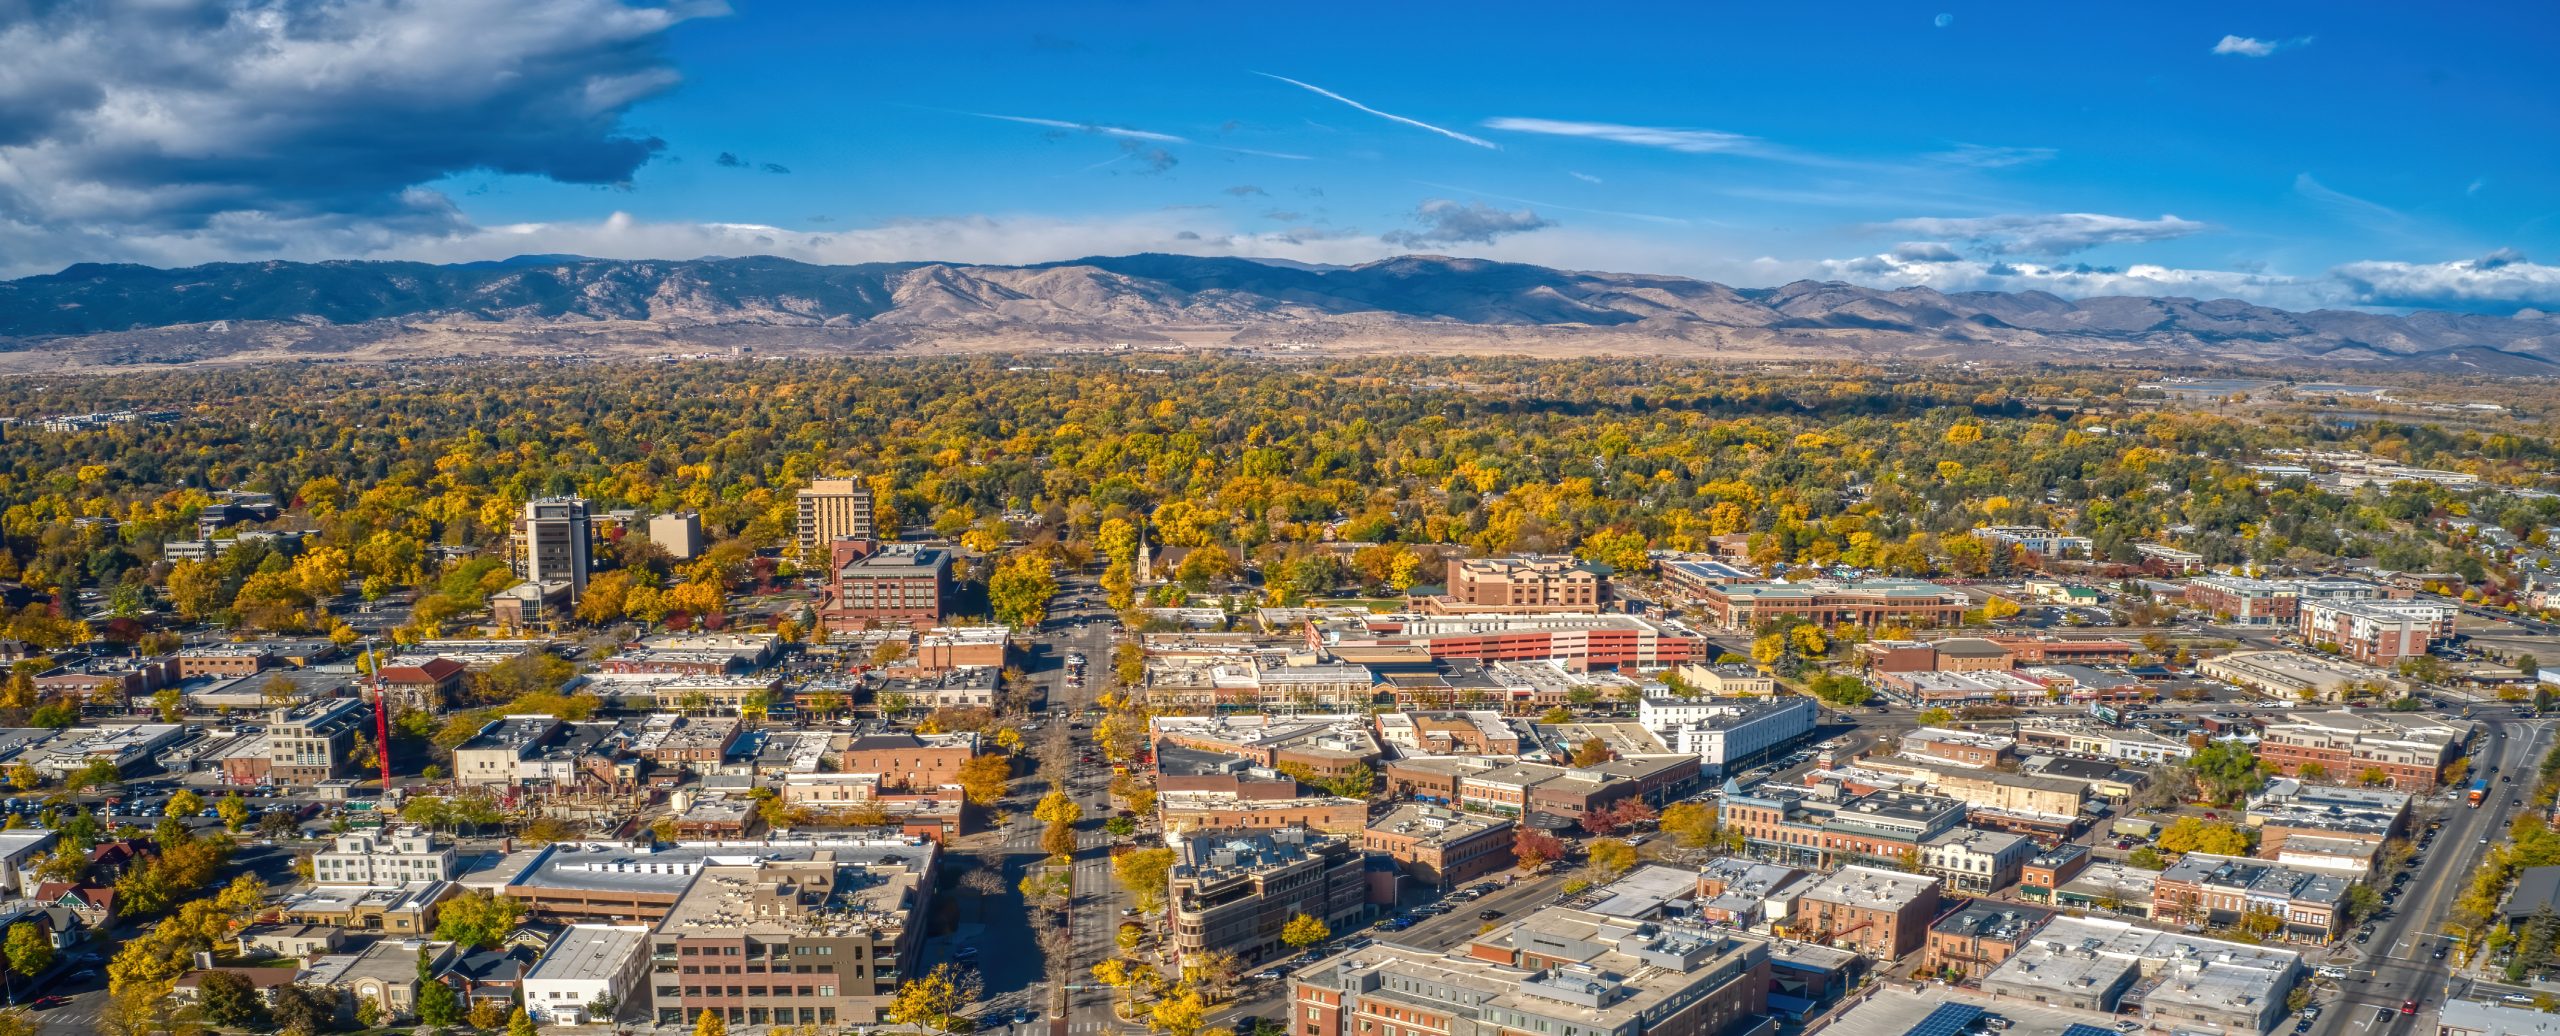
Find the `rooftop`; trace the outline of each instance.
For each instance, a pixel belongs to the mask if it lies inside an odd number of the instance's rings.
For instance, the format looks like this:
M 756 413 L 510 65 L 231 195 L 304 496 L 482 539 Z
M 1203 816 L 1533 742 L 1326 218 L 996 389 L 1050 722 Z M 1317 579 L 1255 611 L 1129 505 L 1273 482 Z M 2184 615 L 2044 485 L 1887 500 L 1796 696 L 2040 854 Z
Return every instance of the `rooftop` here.
M 650 931 L 644 926 L 617 926 L 580 924 L 571 926 L 555 939 L 525 976 L 526 981 L 539 980 L 575 981 L 612 979 L 620 974 L 634 954 L 644 952 Z

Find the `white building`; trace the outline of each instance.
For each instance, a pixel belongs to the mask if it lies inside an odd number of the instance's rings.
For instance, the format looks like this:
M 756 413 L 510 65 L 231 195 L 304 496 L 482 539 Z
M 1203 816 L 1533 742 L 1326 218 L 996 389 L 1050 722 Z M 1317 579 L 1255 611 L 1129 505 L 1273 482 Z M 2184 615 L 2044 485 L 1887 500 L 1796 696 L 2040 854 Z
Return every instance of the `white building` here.
M 1991 893 L 2018 881 L 2025 863 L 2037 853 L 2037 845 L 2024 835 L 1959 827 L 1932 837 L 1920 845 L 1922 871 L 1942 877 L 1951 890 L 1980 895 Z
M 1820 712 L 1810 697 L 1784 695 L 1771 699 L 1644 699 L 1639 705 L 1639 722 L 1674 752 L 1699 756 L 1703 777 L 1714 779 L 1733 769 L 1756 762 L 1814 732 Z
M 37 881 L 24 866 L 38 855 L 48 850 L 55 844 L 57 836 L 54 831 L 38 828 L 25 828 L 13 830 L 0 830 L 0 889 L 16 890 L 19 895 L 33 896 Z
M 459 854 L 451 844 L 441 844 L 423 828 L 407 827 L 380 832 L 350 832 L 337 835 L 332 848 L 313 855 L 314 883 L 328 885 L 398 886 L 413 881 L 444 881 L 454 878 Z
M 618 1016 L 645 990 L 649 927 L 578 924 L 564 931 L 522 978 L 523 1004 L 535 1023 L 574 1025 L 612 1020 L 594 1006 L 609 1002 Z

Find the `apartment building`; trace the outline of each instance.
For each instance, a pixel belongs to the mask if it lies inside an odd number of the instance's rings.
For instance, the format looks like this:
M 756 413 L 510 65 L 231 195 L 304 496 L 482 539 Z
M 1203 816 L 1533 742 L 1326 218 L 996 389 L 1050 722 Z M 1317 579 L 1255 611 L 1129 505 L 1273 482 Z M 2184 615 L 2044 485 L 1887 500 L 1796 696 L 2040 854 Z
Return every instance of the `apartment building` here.
M 2369 773 L 2380 773 L 2395 790 L 2426 792 L 2438 787 L 2445 769 L 2458 757 L 2473 731 L 2471 723 L 2409 713 L 2338 711 L 2290 714 L 2264 728 L 2256 751 L 2261 761 L 2289 777 L 2338 782 L 2363 782 Z
M 2173 577 L 2192 575 L 2204 571 L 2207 562 L 2202 554 L 2158 544 L 2136 543 L 2134 548 L 2144 568 L 2158 575 Z
M 2406 659 L 2425 655 L 2436 642 L 2454 637 L 2456 609 L 2450 606 L 2416 601 L 2368 600 L 2308 600 L 2301 605 L 2299 627 L 2302 638 L 2313 643 L 2335 645 L 2340 654 L 2353 661 L 2376 666 L 2393 666 Z
M 877 1025 L 902 980 L 917 974 L 937 855 L 930 843 L 896 842 L 811 850 L 798 859 L 748 853 L 707 856 L 652 932 L 654 1007 L 659 1026 L 683 1025 L 709 1011 L 735 1025 Z
M 1337 932 L 1349 929 L 1363 914 L 1368 897 L 1363 855 L 1353 838 L 1295 827 L 1263 831 L 1197 831 L 1175 840 L 1176 861 L 1168 876 L 1168 909 L 1171 920 L 1171 945 L 1178 960 L 1214 950 L 1248 964 L 1289 952 L 1281 937 L 1287 922 L 1302 914 L 1316 918 Z
M 461 784 L 512 785 L 519 779 L 520 764 L 537 753 L 545 742 L 566 727 L 558 717 L 543 715 L 528 715 L 502 718 L 490 721 L 476 734 L 456 747 L 453 753 L 454 779 Z
M 1816 882 L 1799 895 L 1784 925 L 1788 934 L 1817 943 L 1857 951 L 1882 960 L 1893 960 L 1924 947 L 1930 922 L 1939 912 L 1941 882 L 1936 877 L 1850 864 Z
M 1456 560 L 1449 565 L 1446 596 L 1422 599 L 1425 611 L 1459 612 L 1478 611 L 1505 612 L 1599 612 L 1604 582 L 1597 568 L 1569 557 L 1527 556 Z
M 1369 825 L 1362 837 L 1361 850 L 1390 857 L 1421 886 L 1445 889 L 1509 868 L 1516 863 L 1513 848 L 1515 825 L 1511 819 L 1464 813 L 1419 803 L 1402 803 Z
M 2211 613 L 2228 622 L 2250 625 L 2292 626 L 2297 622 L 2304 601 L 2370 600 L 2385 597 L 2390 593 L 2378 585 L 2348 580 L 2271 580 L 2240 576 L 2202 576 L 2186 583 L 2186 602 L 2189 607 Z
M 1769 944 L 1757 939 L 1669 922 L 1643 922 L 1553 906 L 1502 924 L 1444 953 L 1384 941 L 1322 959 L 1290 976 L 1289 1033 L 1293 1036 L 1409 1036 L 1452 1034 L 1541 1033 L 1559 1036 L 1725 1036 L 1764 1022 L 1772 980 Z
M 838 540 L 851 539 L 871 541 L 897 538 L 893 529 L 886 537 L 875 527 L 875 511 L 872 491 L 863 481 L 850 478 L 814 479 L 811 484 L 797 493 L 797 546 L 804 557 L 824 554 Z
M 1919 580 L 1888 579 L 1851 582 L 1820 580 L 1801 583 L 1739 583 L 1705 588 L 1700 602 L 1718 626 L 1728 630 L 1750 629 L 1765 621 L 1791 617 L 1827 627 L 1846 623 L 1869 627 L 1889 623 L 1915 627 L 1954 625 L 1970 605 L 1970 598 L 1958 591 Z
M 828 630 L 858 630 L 868 624 L 885 622 L 938 623 L 943 617 L 952 589 L 950 551 L 932 547 L 895 547 L 875 550 L 869 541 L 841 540 L 833 542 L 829 588 L 818 615 Z
M 354 831 L 336 835 L 332 848 L 313 854 L 313 882 L 325 885 L 395 886 L 418 881 L 451 881 L 457 874 L 458 853 L 452 844 L 420 827 L 403 827 L 375 832 Z
M 2093 850 L 2087 845 L 2078 843 L 2065 843 L 2042 851 L 2031 857 L 2022 865 L 2019 880 L 2020 896 L 2052 903 L 2059 889 L 2079 877 L 2095 859 Z

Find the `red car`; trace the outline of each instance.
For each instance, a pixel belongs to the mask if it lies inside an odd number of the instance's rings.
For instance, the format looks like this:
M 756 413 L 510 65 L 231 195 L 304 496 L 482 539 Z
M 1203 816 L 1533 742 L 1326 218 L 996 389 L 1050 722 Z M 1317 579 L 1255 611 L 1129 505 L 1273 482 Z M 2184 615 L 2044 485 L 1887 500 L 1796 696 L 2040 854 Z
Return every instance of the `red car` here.
M 2401 1009 L 2401 1013 L 2405 1015 L 2413 1015 L 2417 1012 L 2418 1004 L 2414 999 L 2404 1000 Z
M 41 1010 L 69 1003 L 71 998 L 60 995 L 47 995 L 28 1002 L 29 1009 Z

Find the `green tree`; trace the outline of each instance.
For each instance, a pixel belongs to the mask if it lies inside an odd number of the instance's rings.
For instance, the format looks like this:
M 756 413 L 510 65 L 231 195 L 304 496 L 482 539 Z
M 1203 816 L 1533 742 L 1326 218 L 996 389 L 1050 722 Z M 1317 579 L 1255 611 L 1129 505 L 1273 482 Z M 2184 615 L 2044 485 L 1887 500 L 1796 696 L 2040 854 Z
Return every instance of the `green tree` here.
M 1291 948 L 1301 950 L 1324 941 L 1331 937 L 1331 930 L 1324 921 L 1309 914 L 1299 913 L 1285 923 L 1281 933 L 1282 941 Z
M 216 808 L 228 831 L 239 832 L 245 827 L 252 814 L 244 799 L 236 793 L 226 795 L 217 802 Z
M 1136 908 L 1143 914 L 1154 914 L 1162 908 L 1168 889 L 1169 871 L 1175 860 L 1175 851 L 1166 847 L 1131 849 L 1112 858 L 1112 868 L 1116 881 L 1131 894 Z
M 500 945 L 524 918 L 523 904 L 511 897 L 473 890 L 442 904 L 436 929 L 437 938 L 473 948 L 492 949 Z
M 267 1011 L 258 993 L 247 979 L 235 973 L 217 971 L 207 973 L 198 980 L 197 999 L 207 1021 L 225 1028 L 263 1028 L 267 1023 Z
M 1048 558 L 1040 553 L 1022 552 L 1008 557 L 1001 562 L 988 582 L 988 597 L 997 621 L 1018 630 L 1031 629 L 1044 621 L 1049 602 L 1057 593 L 1057 584 Z
M 40 927 L 31 922 L 20 921 L 10 926 L 4 947 L 10 968 L 21 976 L 33 977 L 51 968 L 55 959 L 55 952 L 51 942 Z
M 439 1028 L 451 1028 L 464 1024 L 467 1013 L 457 992 L 448 984 L 438 979 L 427 979 L 420 987 L 417 1005 L 418 1018 L 423 1025 Z
M 966 1004 L 950 964 L 939 964 L 923 977 L 909 980 L 899 987 L 882 1017 L 893 1024 L 914 1026 L 942 1033 L 965 1031 L 969 1021 L 960 1015 Z M 715 1031 L 707 1036 L 725 1036 Z
M 1586 864 L 1594 883 L 1607 884 L 1616 880 L 1634 867 L 1638 860 L 1635 848 L 1625 840 L 1614 838 L 1601 838 L 1595 840 L 1586 851 Z

